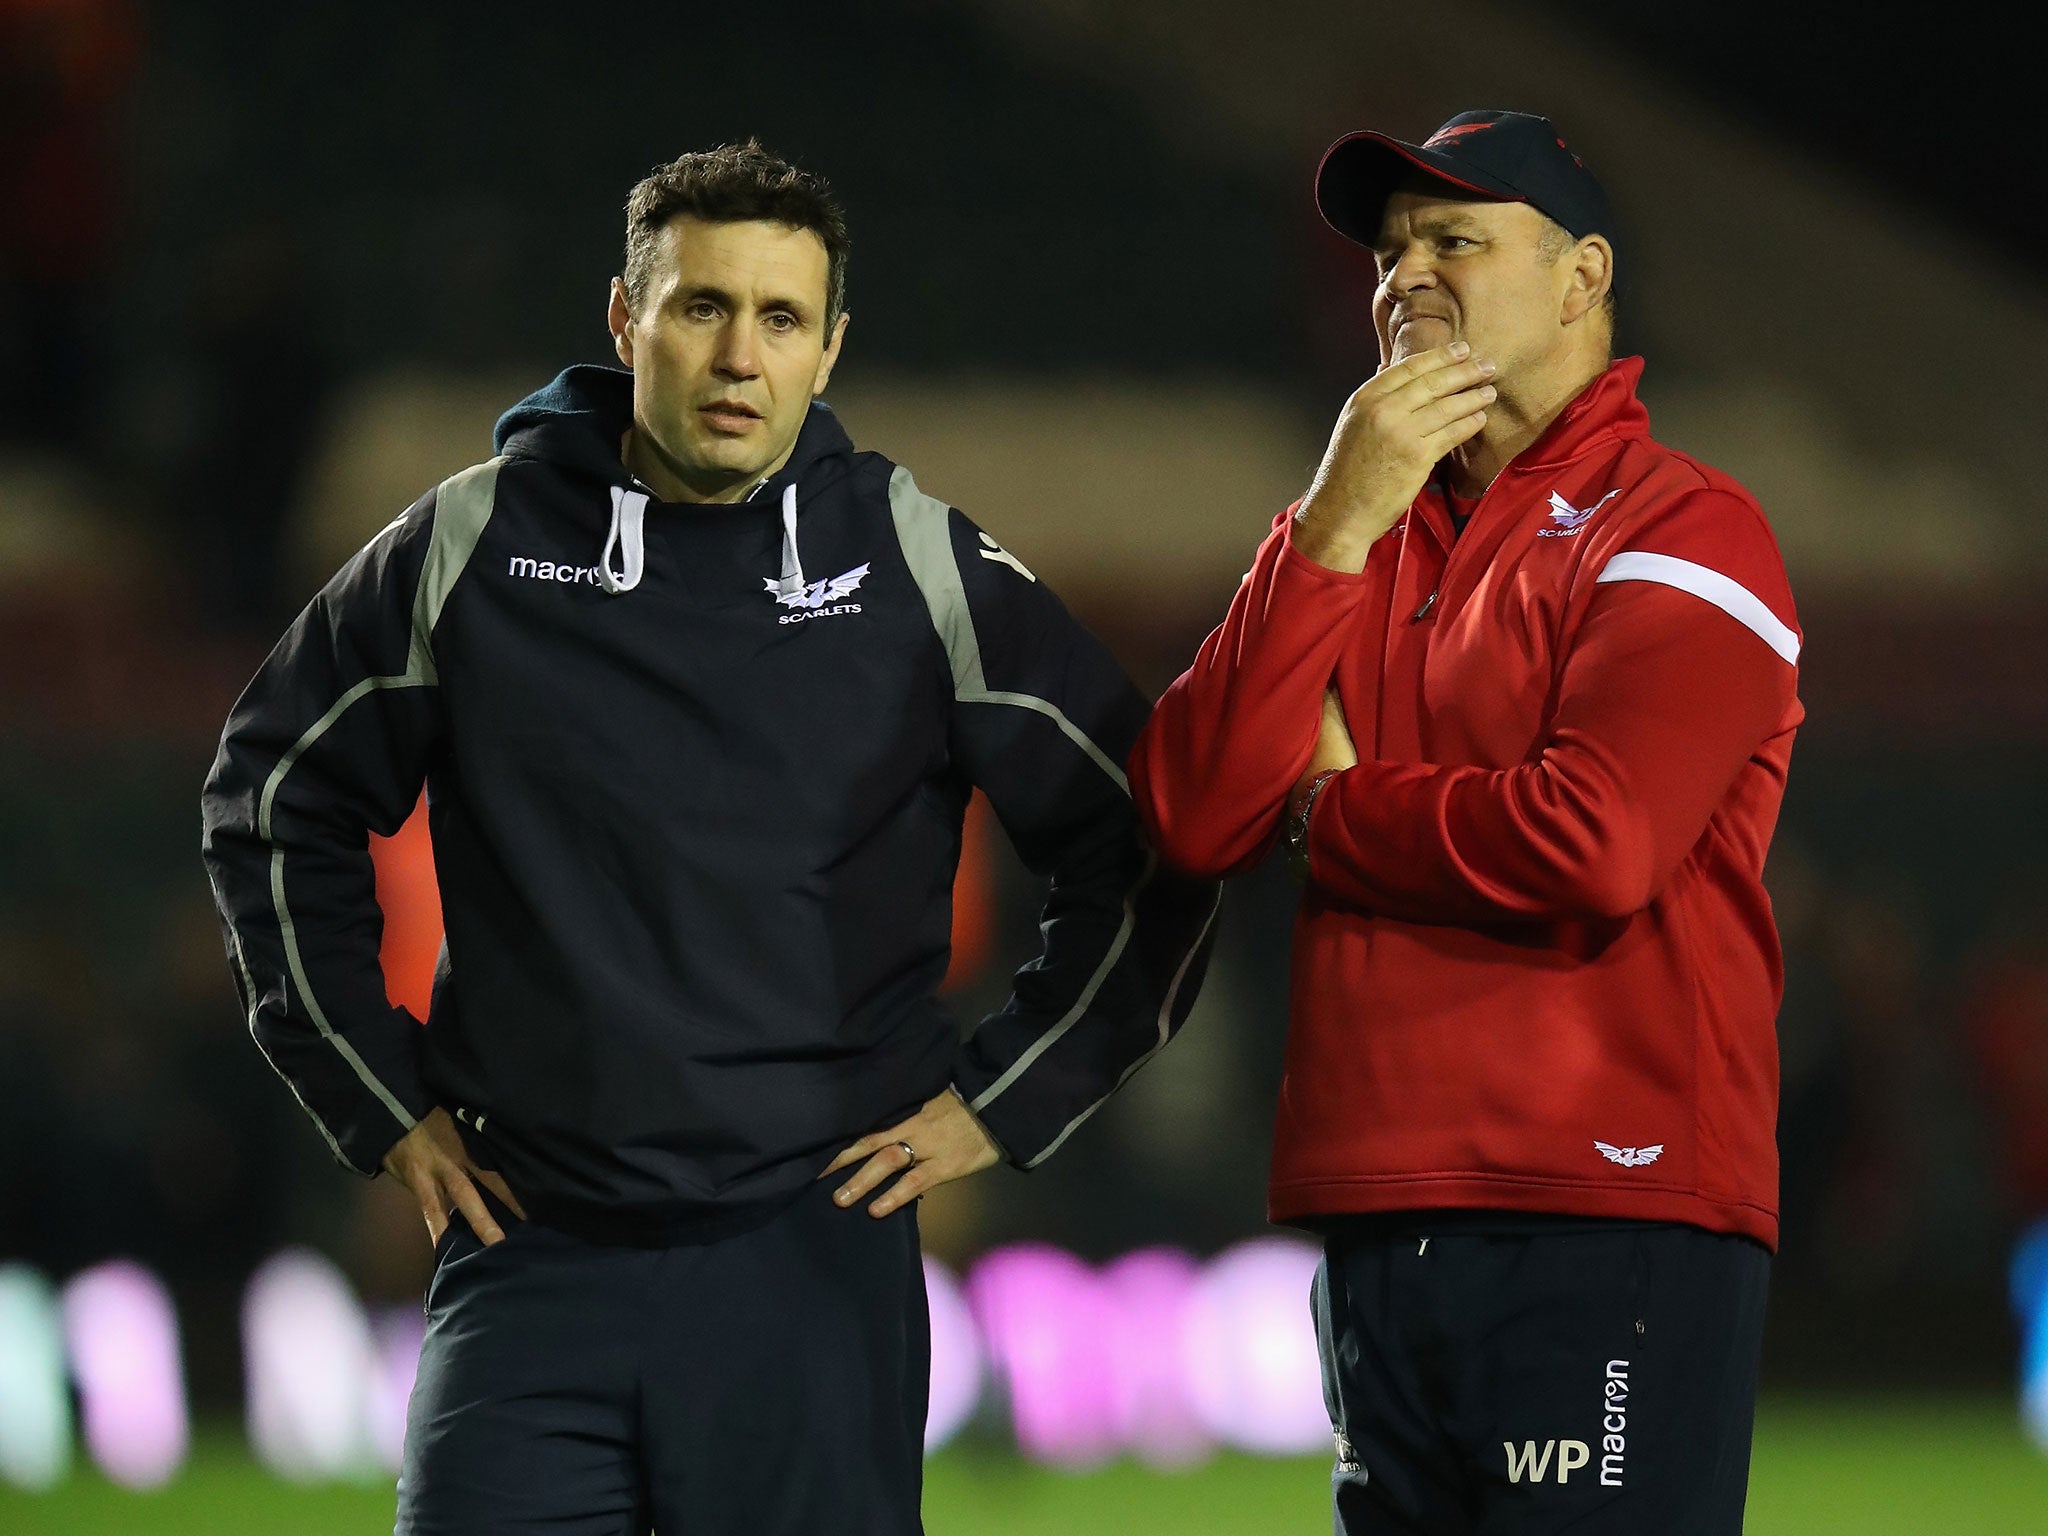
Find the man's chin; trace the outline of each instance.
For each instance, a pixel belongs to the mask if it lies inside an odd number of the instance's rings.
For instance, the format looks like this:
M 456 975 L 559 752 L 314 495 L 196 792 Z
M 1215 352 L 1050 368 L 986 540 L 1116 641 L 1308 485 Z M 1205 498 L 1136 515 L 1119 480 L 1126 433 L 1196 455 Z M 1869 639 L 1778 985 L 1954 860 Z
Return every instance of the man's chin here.
M 723 475 L 742 477 L 756 474 L 765 468 L 769 460 L 758 444 L 718 440 L 709 444 L 697 445 L 689 467 L 693 473 L 704 475 Z
M 737 438 L 719 434 L 691 433 L 685 442 L 686 454 L 678 465 L 692 478 L 733 480 L 758 477 L 774 459 L 764 431 Z
M 686 428 L 696 426 L 692 423 L 670 440 L 643 444 L 642 451 L 649 451 L 667 478 L 685 488 L 684 499 L 719 498 L 734 487 L 760 479 L 774 459 L 763 442 L 709 436 Z

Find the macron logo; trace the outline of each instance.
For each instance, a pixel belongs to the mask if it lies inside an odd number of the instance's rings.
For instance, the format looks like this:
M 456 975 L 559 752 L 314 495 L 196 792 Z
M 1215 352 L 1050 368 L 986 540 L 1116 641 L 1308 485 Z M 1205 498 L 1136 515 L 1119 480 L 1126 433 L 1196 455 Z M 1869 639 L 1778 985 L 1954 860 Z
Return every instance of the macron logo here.
M 1603 1395 L 1601 1486 L 1620 1487 L 1624 1485 L 1628 1405 L 1630 1392 L 1629 1360 L 1611 1360 L 1607 1364 Z
M 579 567 L 526 557 L 512 557 L 509 562 L 508 574 L 515 577 L 564 583 L 578 583 L 599 584 L 597 567 Z

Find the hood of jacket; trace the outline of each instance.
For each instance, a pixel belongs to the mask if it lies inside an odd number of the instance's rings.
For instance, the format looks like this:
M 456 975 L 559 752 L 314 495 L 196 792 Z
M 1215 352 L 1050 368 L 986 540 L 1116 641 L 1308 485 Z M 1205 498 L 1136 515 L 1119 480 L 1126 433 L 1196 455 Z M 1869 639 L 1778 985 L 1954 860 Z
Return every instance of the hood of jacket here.
M 633 375 L 626 370 L 596 365 L 573 365 L 500 417 L 493 434 L 497 453 L 547 462 L 610 493 L 610 527 L 596 568 L 599 586 L 614 597 L 637 588 L 645 567 L 645 521 L 652 494 L 633 477 L 621 458 L 622 441 L 632 422 Z M 830 408 L 816 399 L 810 405 L 786 464 L 751 491 L 746 499 L 779 506 L 784 533 L 782 566 L 775 591 L 791 593 L 805 589 L 798 525 L 798 487 L 809 498 L 848 473 L 854 446 Z
M 634 480 L 621 458 L 621 443 L 632 422 L 632 373 L 622 368 L 581 363 L 564 369 L 556 378 L 506 411 L 496 422 L 493 440 L 496 453 L 542 460 L 607 486 L 630 487 Z M 854 446 L 832 409 L 822 401 L 812 401 L 790 458 L 754 495 L 764 497 L 788 483 L 802 483 L 808 495 L 814 471 L 843 470 Z

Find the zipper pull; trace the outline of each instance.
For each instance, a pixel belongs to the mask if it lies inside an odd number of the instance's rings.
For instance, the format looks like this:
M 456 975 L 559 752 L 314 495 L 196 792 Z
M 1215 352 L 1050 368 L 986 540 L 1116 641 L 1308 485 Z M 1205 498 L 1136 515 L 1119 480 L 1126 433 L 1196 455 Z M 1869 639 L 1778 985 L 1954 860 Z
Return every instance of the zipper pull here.
M 1440 589 L 1432 591 L 1412 616 L 1411 622 L 1421 622 L 1431 613 L 1438 599 Z

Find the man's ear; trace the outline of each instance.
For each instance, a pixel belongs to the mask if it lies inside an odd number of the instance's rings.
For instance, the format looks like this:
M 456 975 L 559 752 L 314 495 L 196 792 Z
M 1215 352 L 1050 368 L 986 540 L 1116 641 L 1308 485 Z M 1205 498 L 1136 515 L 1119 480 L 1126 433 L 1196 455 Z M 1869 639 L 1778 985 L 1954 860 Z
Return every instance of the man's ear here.
M 621 278 L 615 277 L 611 280 L 607 318 L 608 328 L 613 338 L 615 353 L 627 368 L 634 367 L 632 332 L 634 321 L 630 305 Z
M 1606 237 L 1594 234 L 1580 241 L 1575 251 L 1560 315 L 1562 324 L 1570 325 L 1601 308 L 1612 286 L 1614 253 Z
M 826 389 L 839 356 L 851 315 L 843 312 L 836 321 L 832 336 L 825 348 L 816 372 L 811 392 L 813 399 L 821 396 Z

